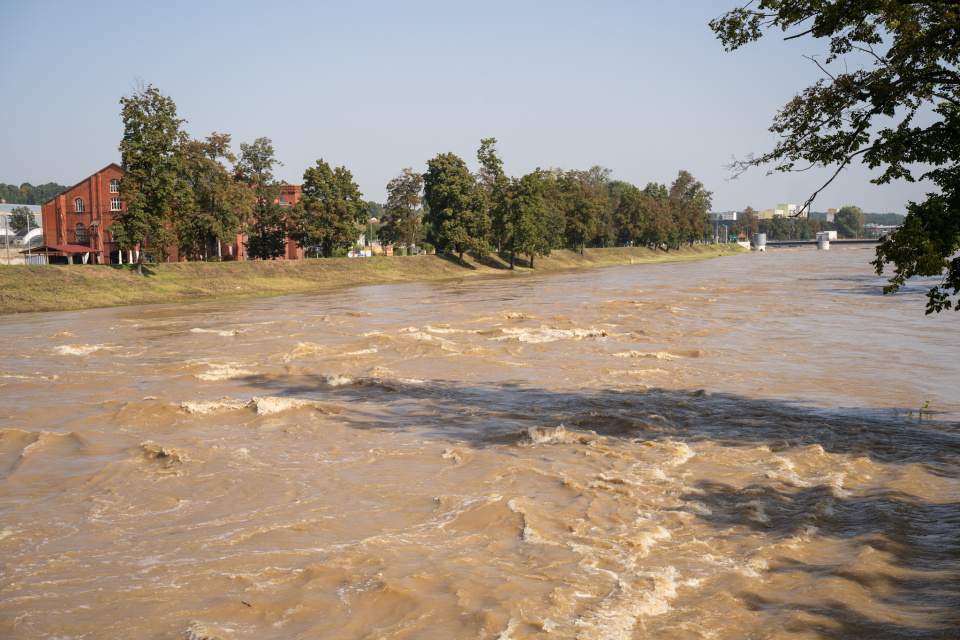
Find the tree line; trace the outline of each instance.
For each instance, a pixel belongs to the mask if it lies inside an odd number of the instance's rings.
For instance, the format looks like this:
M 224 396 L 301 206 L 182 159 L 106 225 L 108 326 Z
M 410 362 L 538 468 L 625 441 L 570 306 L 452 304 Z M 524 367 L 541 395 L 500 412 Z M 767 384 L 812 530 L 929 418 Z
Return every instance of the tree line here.
M 288 238 L 312 254 L 328 257 L 354 245 L 371 212 L 380 212 L 380 239 L 410 249 L 416 246 L 452 252 L 461 260 L 468 251 L 483 260 L 493 251 L 509 254 L 512 268 L 518 256 L 526 256 L 532 267 L 534 259 L 562 247 L 580 250 L 617 245 L 648 246 L 666 250 L 711 238 L 709 214 L 712 194 L 688 172 L 682 170 L 670 186 L 650 182 L 643 188 L 611 178 L 609 169 L 597 166 L 587 170 L 538 169 L 517 179 L 506 175 L 493 137 L 481 141 L 478 172 L 471 172 L 464 161 L 452 153 L 442 153 L 427 162 L 427 171 L 421 175 L 408 167 L 387 184 L 388 200 L 383 206 L 365 201 L 349 170 L 320 160 L 304 171 L 298 203 L 284 202 L 284 183 L 273 176 L 279 162 L 267 137 L 240 144 L 239 156 L 230 152 L 231 136 L 215 132 L 201 140 L 190 138 L 184 131 L 173 100 L 151 85 L 140 86 L 129 96 L 121 99 L 124 134 L 120 147 L 123 176 L 119 192 L 126 205 L 109 229 L 122 249 L 139 248 L 154 260 L 166 260 L 169 246 L 176 246 L 180 255 L 190 260 L 217 259 L 222 244 L 232 244 L 239 230 L 244 233 L 246 254 L 252 259 L 270 259 L 283 256 Z
M 51 182 L 37 186 L 32 185 L 31 183 L 26 182 L 18 186 L 11 184 L 0 183 L 0 198 L 10 204 L 33 205 L 41 205 L 45 203 L 64 192 L 68 187 Z

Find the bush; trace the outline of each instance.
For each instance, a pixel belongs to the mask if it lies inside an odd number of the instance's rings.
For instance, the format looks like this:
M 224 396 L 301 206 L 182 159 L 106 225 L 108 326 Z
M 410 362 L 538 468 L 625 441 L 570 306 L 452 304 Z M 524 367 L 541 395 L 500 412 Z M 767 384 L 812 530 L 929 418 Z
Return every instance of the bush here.
M 395 247 L 394 250 L 394 255 L 397 256 L 403 256 L 407 255 L 407 251 L 405 247 Z

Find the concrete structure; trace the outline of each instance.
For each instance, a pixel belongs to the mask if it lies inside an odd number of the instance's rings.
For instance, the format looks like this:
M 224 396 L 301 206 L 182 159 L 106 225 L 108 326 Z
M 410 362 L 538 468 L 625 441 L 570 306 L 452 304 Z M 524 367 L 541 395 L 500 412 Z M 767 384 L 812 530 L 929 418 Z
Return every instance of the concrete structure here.
M 766 251 L 766 234 L 762 233 L 758 233 L 753 235 L 752 251 Z
M 816 237 L 817 246 L 818 250 L 829 250 L 830 246 L 830 240 L 837 239 L 836 231 L 820 231 L 822 232 L 817 232 Z
M 839 211 L 836 209 L 828 209 L 826 213 L 826 217 L 825 222 L 834 222 L 836 215 Z

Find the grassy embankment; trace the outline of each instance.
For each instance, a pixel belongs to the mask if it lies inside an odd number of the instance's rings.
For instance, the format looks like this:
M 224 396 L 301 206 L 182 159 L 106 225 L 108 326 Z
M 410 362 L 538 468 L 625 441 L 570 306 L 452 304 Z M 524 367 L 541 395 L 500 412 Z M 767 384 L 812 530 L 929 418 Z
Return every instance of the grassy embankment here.
M 40 311 L 56 311 L 145 304 L 221 300 L 291 294 L 354 286 L 463 278 L 467 276 L 507 274 L 508 263 L 494 256 L 481 263 L 466 256 L 464 267 L 448 256 L 408 256 L 355 259 L 320 259 L 284 261 L 206 263 L 202 262 L 144 265 L 144 277 L 138 276 L 134 267 L 126 265 L 62 265 L 0 266 L 0 314 Z M 568 250 L 555 251 L 550 257 L 536 259 L 535 271 L 551 271 L 565 269 L 710 258 L 744 252 L 738 245 L 698 245 L 668 252 L 637 248 L 586 249 L 584 256 Z M 527 262 L 518 260 L 518 271 L 526 271 Z

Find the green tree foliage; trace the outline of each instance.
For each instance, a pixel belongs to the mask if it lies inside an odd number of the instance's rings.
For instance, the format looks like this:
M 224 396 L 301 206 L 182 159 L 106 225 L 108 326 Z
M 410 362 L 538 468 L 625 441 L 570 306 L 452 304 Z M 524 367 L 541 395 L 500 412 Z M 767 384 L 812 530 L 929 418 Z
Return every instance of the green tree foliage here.
M 247 221 L 244 228 L 247 238 L 245 245 L 248 257 L 254 259 L 268 260 L 284 256 L 286 240 L 285 212 L 279 203 L 281 184 L 274 179 L 273 168 L 281 163 L 275 159 L 271 139 L 264 137 L 256 139 L 252 144 L 241 143 L 240 159 L 236 167 L 237 179 L 247 184 L 253 191 L 251 207 L 244 217 Z
M 760 226 L 761 232 L 767 235 L 768 239 L 773 240 L 787 240 L 791 239 L 792 231 L 792 226 L 790 220 L 784 216 L 777 216 L 772 218 L 762 220 Z
M 611 178 L 612 171 L 600 165 L 595 165 L 587 171 L 592 188 L 596 191 L 597 198 L 602 207 L 597 214 L 595 230 L 595 235 L 589 242 L 592 246 L 601 247 L 612 246 L 617 238 L 616 226 L 613 219 L 616 202 L 615 198 L 617 194 L 613 186 Z
M 161 261 L 167 258 L 167 247 L 174 243 L 175 237 L 169 225 L 169 214 L 178 198 L 179 155 L 177 151 L 185 139 L 181 126 L 184 120 L 178 118 L 175 103 L 152 85 L 141 86 L 135 89 L 131 96 L 121 98 L 124 135 L 119 149 L 121 153 L 121 166 L 126 172 L 120 182 L 120 196 L 127 204 L 126 209 L 115 217 L 110 229 L 115 240 L 121 248 L 129 250 L 140 244 L 137 266 L 138 273 L 142 274 L 142 263 L 146 252 L 155 260 Z
M 638 245 L 643 237 L 649 220 L 649 203 L 651 196 L 643 192 L 635 186 L 627 183 L 617 183 L 613 189 L 613 198 L 616 203 L 613 215 L 613 219 L 617 232 L 616 239 L 619 244 L 626 245 Z
M 652 246 L 655 250 L 667 244 L 674 234 L 674 223 L 668 205 L 669 192 L 666 185 L 651 182 L 646 185 L 644 192 L 648 197 L 647 201 L 649 210 L 647 223 L 642 238 L 643 242 Z
M 481 139 L 481 146 L 477 154 L 480 163 L 480 167 L 477 177 L 478 186 L 484 197 L 484 205 L 490 219 L 493 238 L 499 251 L 502 247 L 502 243 L 506 237 L 504 225 L 504 191 L 510 183 L 502 168 L 503 163 L 497 154 L 496 139 L 492 138 Z
M 751 206 L 747 206 L 739 215 L 737 220 L 730 228 L 730 233 L 737 235 L 744 233 L 748 238 L 752 238 L 755 234 L 760 233 L 759 223 L 756 212 Z M 729 239 L 723 239 L 725 243 Z
M 839 237 L 844 238 L 857 238 L 862 236 L 864 231 L 864 215 L 861 209 L 855 206 L 843 206 L 837 213 L 835 219 L 835 225 Z
M 509 179 L 509 183 L 502 189 L 501 198 L 497 208 L 503 237 L 503 249 L 510 253 L 510 268 L 515 269 L 515 254 L 527 255 L 530 259 L 530 267 L 534 268 L 534 257 L 549 255 L 559 237 L 558 231 L 555 227 L 556 218 L 550 216 L 546 199 L 545 173 L 538 169 L 518 179 Z
M 674 227 L 671 236 L 674 240 L 673 244 L 677 247 L 682 243 L 692 244 L 696 241 L 703 240 L 709 233 L 711 224 L 708 213 L 711 203 L 712 193 L 704 189 L 703 185 L 692 176 L 689 172 L 681 170 L 669 190 L 667 205 L 672 218 Z
M 404 168 L 399 176 L 393 179 L 387 184 L 388 200 L 381 219 L 382 225 L 380 232 L 381 239 L 388 243 L 405 245 L 408 249 L 412 248 L 416 241 L 416 237 L 419 224 L 419 208 L 421 204 L 423 185 L 423 177 L 409 168 Z
M 35 221 L 30 209 L 26 207 L 13 207 L 8 218 L 8 222 L 10 229 L 16 233 L 25 229 L 29 226 L 34 227 L 38 226 Z
M 432 234 L 428 241 L 440 250 L 451 250 L 457 253 L 462 264 L 464 252 L 473 250 L 482 260 L 489 252 L 487 239 L 490 229 L 490 219 L 487 213 L 485 196 L 461 158 L 451 153 L 443 153 L 428 162 L 428 170 L 424 175 L 424 201 L 428 208 L 423 219 L 431 225 Z
M 828 77 L 803 90 L 775 116 L 771 129 L 780 139 L 770 152 L 738 163 L 738 169 L 771 164 L 774 171 L 800 170 L 811 164 L 836 167 L 835 176 L 854 160 L 883 171 L 873 182 L 883 184 L 897 179 L 930 181 L 938 190 L 921 203 L 909 202 L 906 220 L 890 239 L 880 244 L 873 264 L 880 275 L 888 264 L 894 269 L 885 293 L 895 292 L 912 276 L 941 276 L 940 282 L 928 290 L 927 314 L 960 306 L 955 299 L 960 291 L 960 52 L 957 4 L 930 0 L 848 0 L 828 2 L 809 0 L 763 0 L 736 8 L 709 23 L 729 52 L 762 37 L 766 31 L 793 32 L 788 38 L 810 37 L 829 41 L 829 54 L 818 64 Z
M 385 206 L 381 204 L 374 202 L 367 202 L 367 217 L 379 220 L 383 219 Z
M 324 160 L 318 159 L 315 166 L 306 170 L 303 177 L 303 193 L 290 218 L 289 235 L 302 247 L 317 247 L 324 257 L 332 257 L 337 249 L 345 249 L 353 246 L 368 219 L 367 213 L 368 203 L 362 200 L 362 195 L 353 179 L 351 172 L 344 167 L 331 168 Z
M 595 188 L 596 176 L 586 171 L 573 170 L 561 173 L 557 179 L 557 188 L 555 192 L 556 204 L 564 214 L 565 223 L 564 227 L 565 239 L 568 244 L 575 247 L 579 245 L 582 256 L 587 242 L 597 236 L 598 219 L 605 209 L 605 202 L 599 190 Z
M 236 164 L 236 158 L 230 151 L 230 135 L 214 133 L 202 141 L 189 139 L 184 140 L 178 151 L 180 155 L 180 180 L 183 187 L 179 198 L 172 211 L 173 227 L 176 233 L 178 250 L 181 256 L 193 259 L 205 259 L 213 255 L 222 256 L 222 243 L 232 244 L 252 205 L 253 193 L 247 184 L 236 180 L 233 173 L 224 165 L 224 161 Z
M 44 204 L 65 191 L 68 187 L 51 182 L 34 187 L 31 183 L 24 183 L 18 186 L 11 184 L 4 184 L 0 183 L 0 198 L 11 204 L 40 205 Z

